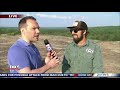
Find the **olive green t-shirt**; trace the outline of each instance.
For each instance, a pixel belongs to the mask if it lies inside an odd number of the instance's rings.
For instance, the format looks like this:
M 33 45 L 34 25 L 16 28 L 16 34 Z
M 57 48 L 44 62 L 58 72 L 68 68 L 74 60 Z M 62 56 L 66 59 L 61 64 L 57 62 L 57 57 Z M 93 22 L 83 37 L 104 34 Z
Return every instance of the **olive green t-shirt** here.
M 73 42 L 69 45 L 68 46 L 65 51 L 65 53 L 62 64 L 62 73 L 102 73 L 103 71 L 103 63 L 101 50 L 99 46 L 91 41 L 92 40 L 87 40 L 85 45 L 80 47 L 81 46 L 76 46 L 78 45 L 74 42 Z

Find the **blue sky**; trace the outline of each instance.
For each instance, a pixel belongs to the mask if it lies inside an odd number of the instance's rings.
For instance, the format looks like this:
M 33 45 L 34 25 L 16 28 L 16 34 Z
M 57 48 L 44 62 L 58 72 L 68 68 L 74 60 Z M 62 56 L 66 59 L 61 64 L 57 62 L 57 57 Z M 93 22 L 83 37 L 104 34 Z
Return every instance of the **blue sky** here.
M 67 27 L 72 25 L 74 21 L 79 20 L 79 21 L 81 20 L 86 22 L 89 28 L 90 27 L 105 26 L 120 26 L 120 12 L 0 12 L 0 14 L 22 14 L 26 16 L 34 16 L 37 20 L 41 28 L 42 27 Z M 0 18 L 0 27 L 17 27 L 18 25 L 18 23 L 21 18 Z

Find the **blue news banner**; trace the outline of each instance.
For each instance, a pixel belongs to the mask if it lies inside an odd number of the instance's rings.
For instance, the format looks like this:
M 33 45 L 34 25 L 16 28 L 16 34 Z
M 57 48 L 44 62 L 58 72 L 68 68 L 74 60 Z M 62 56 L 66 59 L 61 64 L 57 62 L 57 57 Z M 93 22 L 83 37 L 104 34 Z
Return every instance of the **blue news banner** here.
M 82 77 L 86 77 L 84 78 L 89 77 L 89 78 L 94 77 L 92 78 L 96 77 L 94 78 L 99 77 L 109 77 L 107 78 L 112 77 L 120 77 L 120 74 L 104 73 L 93 73 L 95 74 L 91 73 L 73 73 L 75 74 L 71 73 L 73 74 L 69 73 L 65 74 L 59 73 L 43 73 L 45 74 L 37 73 L 33 73 L 35 74 L 29 73 L 30 74 L 26 73 L 20 73 L 22 74 L 14 73 L 0 73 L 0 78 L 9 77 L 14 77 L 12 78 L 17 77 L 39 77 L 37 78 L 42 77 L 79 77 L 77 78 Z

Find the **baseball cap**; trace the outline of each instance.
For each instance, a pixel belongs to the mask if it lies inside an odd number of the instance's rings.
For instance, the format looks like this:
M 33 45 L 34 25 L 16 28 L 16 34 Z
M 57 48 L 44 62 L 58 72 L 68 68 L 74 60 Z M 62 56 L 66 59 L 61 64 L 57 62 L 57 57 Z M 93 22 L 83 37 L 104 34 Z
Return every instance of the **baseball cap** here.
M 66 28 L 72 29 L 72 28 L 84 30 L 88 30 L 87 24 L 83 21 L 75 21 L 72 26 Z

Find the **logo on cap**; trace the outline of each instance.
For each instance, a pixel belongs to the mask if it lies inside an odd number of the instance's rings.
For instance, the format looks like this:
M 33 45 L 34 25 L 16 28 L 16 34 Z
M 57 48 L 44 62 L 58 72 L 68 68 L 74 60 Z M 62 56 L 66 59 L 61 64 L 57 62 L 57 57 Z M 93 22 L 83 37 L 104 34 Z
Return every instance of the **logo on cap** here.
M 78 24 L 77 20 L 76 22 L 73 23 L 73 26 L 77 26 Z

